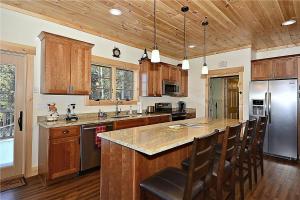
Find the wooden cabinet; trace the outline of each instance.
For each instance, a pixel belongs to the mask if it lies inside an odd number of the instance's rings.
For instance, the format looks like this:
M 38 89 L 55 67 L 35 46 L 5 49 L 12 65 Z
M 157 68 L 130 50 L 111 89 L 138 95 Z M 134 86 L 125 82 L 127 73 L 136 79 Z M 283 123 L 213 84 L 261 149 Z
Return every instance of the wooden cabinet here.
M 186 70 L 181 70 L 181 85 L 180 83 L 181 96 L 186 97 L 188 96 L 188 71 Z
M 262 61 L 256 61 L 252 62 L 251 72 L 252 80 L 267 80 L 272 79 L 273 75 L 272 74 L 272 64 L 271 60 L 264 60 Z
M 178 96 L 188 96 L 188 73 L 186 70 L 182 70 L 180 67 L 171 65 L 166 63 L 162 63 L 154 64 L 148 59 L 149 60 L 144 60 L 140 62 L 140 85 L 139 83 L 140 91 L 140 96 L 158 97 L 162 96 L 163 85 L 163 81 L 167 81 L 176 82 L 180 87 L 180 95 Z
M 86 45 L 85 43 L 72 43 L 71 50 L 71 81 L 70 86 L 71 84 L 70 93 L 73 94 L 89 94 L 91 90 L 91 49 L 90 45 Z
M 152 116 L 140 118 L 130 119 L 119 120 L 114 122 L 114 129 L 117 130 L 123 129 L 136 127 L 148 125 L 162 123 L 166 122 L 170 122 L 171 120 L 171 115 L 165 115 L 161 116 Z
M 297 57 L 293 56 L 286 56 L 288 57 L 283 57 L 267 59 L 253 61 L 252 63 L 251 70 L 251 74 L 252 80 L 267 80 L 280 79 L 284 79 L 297 78 L 298 70 L 298 62 Z
M 162 81 L 160 81 L 161 79 L 161 65 L 159 64 L 154 64 L 148 59 L 146 60 L 141 61 L 140 66 L 140 96 L 145 96 L 158 97 L 162 96 Z
M 87 43 L 71 39 L 53 34 L 45 32 L 41 32 L 39 36 L 41 43 L 41 93 L 48 94 L 66 94 L 89 95 L 91 88 L 90 70 L 91 62 L 91 49 L 94 45 Z
M 163 63 L 159 64 L 161 65 L 162 79 L 162 81 L 167 80 L 169 80 L 170 72 L 170 68 L 169 64 Z
M 129 128 L 142 126 L 147 125 L 147 118 L 137 118 L 133 119 L 119 120 L 114 122 L 114 129 L 116 130 Z
M 170 122 L 171 120 L 171 116 L 169 115 L 165 115 L 163 116 L 159 116 L 149 117 L 148 119 L 148 123 L 147 123 L 148 125 L 162 123 L 166 122 Z
M 67 127 L 52 128 L 48 129 L 40 126 L 39 147 L 39 163 L 38 168 L 39 174 L 42 178 L 43 182 L 46 184 L 62 179 L 68 175 L 74 175 L 79 172 L 80 160 L 80 126 L 69 126 Z
M 196 118 L 196 112 L 188 112 L 187 115 L 186 119 L 189 119 Z
M 273 71 L 273 75 L 274 79 L 282 79 L 297 78 L 297 67 L 298 69 L 297 62 L 297 58 L 295 57 L 288 57 L 286 58 L 280 58 L 272 60 Z
M 177 82 L 180 83 L 180 80 L 178 79 L 182 78 L 180 76 L 180 69 L 178 67 L 172 66 L 170 67 L 169 68 L 169 72 L 170 70 L 169 75 L 169 81 Z

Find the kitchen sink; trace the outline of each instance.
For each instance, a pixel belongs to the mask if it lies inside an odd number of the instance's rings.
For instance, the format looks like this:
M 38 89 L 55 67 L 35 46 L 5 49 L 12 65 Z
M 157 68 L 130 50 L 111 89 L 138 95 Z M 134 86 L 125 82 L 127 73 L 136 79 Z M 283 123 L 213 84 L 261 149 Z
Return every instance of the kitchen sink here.
M 128 115 L 117 115 L 115 116 L 110 117 L 112 118 L 126 118 L 131 116 Z

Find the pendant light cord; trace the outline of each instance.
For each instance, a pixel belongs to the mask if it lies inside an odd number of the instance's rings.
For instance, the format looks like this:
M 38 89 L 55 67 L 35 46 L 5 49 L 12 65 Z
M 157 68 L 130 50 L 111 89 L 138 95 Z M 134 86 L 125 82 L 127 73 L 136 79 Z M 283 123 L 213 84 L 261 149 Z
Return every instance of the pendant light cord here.
M 154 49 L 157 49 L 156 34 L 156 0 L 154 0 Z
M 184 59 L 187 59 L 186 44 L 186 12 L 184 12 Z
M 202 64 L 206 65 L 206 29 L 208 25 L 207 17 L 206 16 L 203 22 L 202 21 L 202 25 L 204 28 L 204 48 L 203 46 L 204 55 L 203 59 L 204 63 Z

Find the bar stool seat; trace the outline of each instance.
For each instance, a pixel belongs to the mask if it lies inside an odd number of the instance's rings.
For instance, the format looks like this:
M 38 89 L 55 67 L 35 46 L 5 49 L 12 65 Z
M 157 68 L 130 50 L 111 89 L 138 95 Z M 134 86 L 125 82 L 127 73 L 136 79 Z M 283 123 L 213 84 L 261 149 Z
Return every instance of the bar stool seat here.
M 186 172 L 182 170 L 177 168 L 170 167 L 158 172 L 140 183 L 140 188 L 145 189 L 155 195 L 161 199 L 166 200 L 183 200 L 185 185 L 186 187 L 187 174 Z M 194 185 L 192 189 L 192 199 L 196 197 L 204 188 L 204 184 L 203 181 L 199 180 Z

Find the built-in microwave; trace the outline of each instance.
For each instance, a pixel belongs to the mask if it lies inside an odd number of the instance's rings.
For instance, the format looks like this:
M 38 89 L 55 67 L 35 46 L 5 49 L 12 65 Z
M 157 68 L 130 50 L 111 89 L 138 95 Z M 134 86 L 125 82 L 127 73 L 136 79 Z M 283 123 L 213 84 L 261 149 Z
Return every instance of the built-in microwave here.
M 164 80 L 163 83 L 163 95 L 176 96 L 178 96 L 180 92 L 180 87 L 178 83 L 177 82 L 169 81 Z

